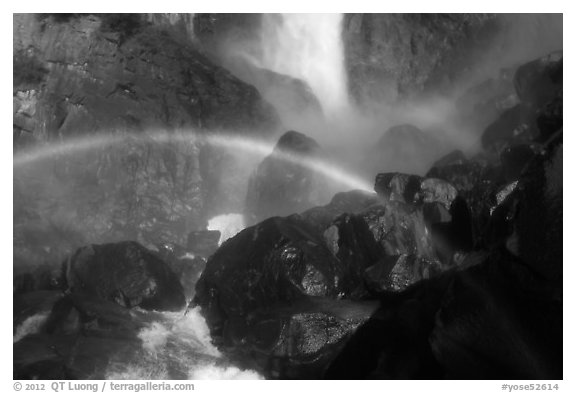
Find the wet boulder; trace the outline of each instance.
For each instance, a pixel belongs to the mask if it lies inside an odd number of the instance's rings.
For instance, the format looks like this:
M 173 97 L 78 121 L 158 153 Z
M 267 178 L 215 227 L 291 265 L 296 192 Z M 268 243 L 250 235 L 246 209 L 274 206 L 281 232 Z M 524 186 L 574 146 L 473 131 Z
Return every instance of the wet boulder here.
M 382 173 L 377 175 L 374 188 L 378 195 L 385 199 L 385 200 L 402 202 L 410 205 L 410 204 L 414 203 L 416 195 L 420 189 L 422 179 L 420 176 L 401 173 Z
M 553 379 L 562 378 L 562 301 L 555 296 L 553 284 L 532 271 L 520 260 L 505 252 L 493 252 L 479 264 L 457 274 L 447 288 L 439 307 L 429 339 L 434 356 L 442 366 L 444 379 Z
M 495 196 L 499 189 L 508 183 L 501 166 L 493 164 L 483 154 L 470 159 L 460 156 L 454 156 L 452 160 L 447 158 L 437 162 L 427 173 L 427 177 L 437 178 L 445 180 L 454 186 L 459 194 L 465 201 L 470 211 L 471 216 L 473 241 L 475 245 L 482 245 L 485 229 L 490 217 L 490 211 L 495 205 Z
M 380 198 L 374 193 L 358 190 L 341 192 L 334 195 L 328 205 L 312 207 L 299 215 L 310 224 L 315 227 L 317 231 L 324 232 L 336 217 L 344 213 L 357 214 L 371 206 L 376 205 L 380 203 Z
M 303 211 L 313 206 L 319 180 L 313 171 L 299 163 L 298 160 L 310 159 L 316 156 L 320 147 L 314 139 L 295 131 L 288 131 L 280 137 L 272 153 L 262 161 L 250 178 L 246 199 L 246 217 L 248 222 L 255 223 L 272 216 L 283 216 Z
M 215 342 L 227 352 L 235 353 L 244 366 L 257 369 L 271 378 L 317 378 L 342 341 L 369 313 L 356 317 L 356 307 L 344 307 L 349 301 L 343 299 L 362 299 L 368 296 L 363 275 L 365 269 L 383 257 L 383 249 L 375 240 L 366 223 L 359 215 L 345 213 L 338 216 L 322 232 L 298 215 L 271 218 L 244 230 L 223 244 L 210 259 L 196 287 L 195 303 L 201 306 Z M 339 305 L 350 311 L 334 315 L 333 309 L 340 309 Z
M 199 278 L 206 264 L 206 257 L 189 252 L 186 248 L 173 244 L 167 244 L 162 244 L 158 246 L 158 254 L 162 260 L 166 263 L 179 279 L 183 289 L 187 301 L 190 301 L 194 297 L 195 285 Z
M 436 260 L 423 258 L 413 255 L 401 255 L 390 257 L 372 266 L 365 271 L 365 278 L 369 286 L 372 293 L 391 292 L 399 292 L 404 290 L 413 284 L 421 280 L 430 278 L 438 274 L 442 271 L 442 265 Z
M 245 315 L 255 309 L 272 306 L 277 303 L 294 301 L 309 296 L 319 296 L 336 297 L 338 293 L 337 284 L 337 277 L 341 276 L 338 260 L 324 244 L 324 239 L 310 227 L 298 215 L 282 218 L 270 218 L 252 227 L 245 229 L 222 245 L 210 259 L 196 287 L 195 303 L 201 306 L 213 333 L 221 334 L 227 318 L 236 315 Z
M 420 204 L 440 203 L 449 210 L 451 205 L 457 196 L 458 192 L 454 186 L 445 180 L 433 178 L 426 178 L 420 184 L 420 188 L 416 197 L 416 201 Z
M 562 89 L 563 77 L 563 55 L 562 51 L 558 51 L 527 63 L 519 67 L 514 76 L 514 85 L 518 96 L 522 102 L 537 109 L 553 99 L 559 90 Z
M 481 138 L 482 144 L 485 149 L 491 149 L 496 152 L 500 152 L 507 146 L 518 144 L 528 143 L 539 138 L 539 133 L 536 121 L 536 113 L 532 108 L 524 104 L 519 104 L 501 113 L 501 116 L 488 126 L 484 131 Z
M 124 242 L 88 246 L 78 249 L 66 262 L 65 268 L 67 285 L 73 293 L 83 294 L 106 300 L 112 301 L 129 308 L 137 306 L 145 309 L 174 311 L 182 309 L 186 305 L 183 290 L 178 278 L 168 265 L 152 252 L 135 242 L 128 241 Z
M 448 271 L 428 280 L 422 280 L 398 293 L 380 292 L 380 306 L 368 321 L 359 326 L 327 369 L 324 377 L 330 379 L 505 379 L 509 378 L 530 379 L 562 379 L 562 303 L 556 296 L 553 284 L 526 266 L 522 261 L 504 250 L 475 256 L 460 269 Z
M 517 145 L 506 148 L 502 153 L 500 157 L 503 173 L 504 171 L 504 176 L 507 182 L 512 182 L 518 180 L 523 169 L 536 154 L 530 145 Z
M 239 318 L 230 322 L 231 329 L 237 334 L 229 338 L 229 356 L 248 367 L 257 370 L 268 379 L 317 379 L 321 377 L 327 366 L 339 352 L 346 341 L 359 325 L 368 319 L 377 306 L 377 302 L 356 302 L 345 300 L 333 300 L 322 298 L 315 298 L 280 308 L 266 309 L 253 313 L 247 318 Z
M 537 123 L 540 133 L 541 142 L 545 142 L 557 132 L 561 130 L 563 126 L 563 93 L 561 89 L 554 98 L 538 110 L 537 117 Z
M 325 230 L 323 234 L 326 244 L 334 256 L 336 256 L 341 263 L 345 273 L 339 284 L 342 294 L 346 294 L 351 298 L 361 298 L 367 295 L 363 277 L 364 271 L 376 261 L 378 261 L 384 257 L 384 251 L 382 247 L 374 238 L 367 224 L 360 215 L 343 214 L 335 219 L 333 223 Z
M 430 258 L 434 258 L 434 253 L 432 245 L 432 239 L 427 231 L 423 213 L 421 209 L 415 209 L 402 203 L 394 202 L 384 204 L 376 205 L 365 210 L 360 214 L 366 222 L 375 239 L 381 244 L 387 255 L 416 255 Z
M 548 143 L 543 154 L 531 161 L 522 174 L 514 191 L 508 198 L 512 198 L 514 202 L 513 234 L 507 242 L 508 249 L 541 275 L 558 284 L 561 292 L 563 267 L 563 145 L 562 132 Z

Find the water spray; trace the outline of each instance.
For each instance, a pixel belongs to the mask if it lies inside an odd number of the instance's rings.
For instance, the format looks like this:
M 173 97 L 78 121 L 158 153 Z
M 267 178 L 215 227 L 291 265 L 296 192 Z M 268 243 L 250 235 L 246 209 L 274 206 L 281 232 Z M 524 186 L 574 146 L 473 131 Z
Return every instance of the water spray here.
M 275 158 L 305 167 L 337 183 L 352 189 L 356 189 L 373 193 L 373 184 L 357 175 L 348 172 L 332 163 L 321 159 L 307 157 L 293 153 L 276 150 L 271 142 L 243 136 L 220 134 L 207 135 L 189 131 L 182 131 L 173 133 L 161 132 L 148 132 L 140 135 L 128 134 L 104 134 L 79 138 L 75 138 L 62 142 L 46 144 L 38 148 L 32 148 L 15 154 L 13 160 L 14 170 L 61 156 L 89 151 L 100 148 L 105 148 L 128 141 L 164 143 L 168 142 L 189 143 L 203 143 L 226 148 L 232 148 L 265 157 L 273 153 Z

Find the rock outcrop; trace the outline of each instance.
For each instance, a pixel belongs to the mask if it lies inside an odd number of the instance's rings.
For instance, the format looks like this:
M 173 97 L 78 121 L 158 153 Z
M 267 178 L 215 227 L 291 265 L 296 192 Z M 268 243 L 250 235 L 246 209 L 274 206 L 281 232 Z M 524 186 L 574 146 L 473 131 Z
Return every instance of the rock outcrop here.
M 314 139 L 295 131 L 288 131 L 280 137 L 271 155 L 267 156 L 259 165 L 249 180 L 246 202 L 246 218 L 248 223 L 256 223 L 271 216 L 283 216 L 300 212 L 313 206 L 318 193 L 320 178 L 312 169 L 298 162 L 300 160 L 311 160 L 318 156 L 320 147 Z
M 129 308 L 138 306 L 144 309 L 177 311 L 185 307 L 186 303 L 182 287 L 177 277 L 164 262 L 145 248 L 135 242 L 123 242 L 114 244 L 94 245 L 81 248 L 65 262 L 65 273 L 67 286 L 72 292 L 94 297 L 104 300 L 112 301 Z

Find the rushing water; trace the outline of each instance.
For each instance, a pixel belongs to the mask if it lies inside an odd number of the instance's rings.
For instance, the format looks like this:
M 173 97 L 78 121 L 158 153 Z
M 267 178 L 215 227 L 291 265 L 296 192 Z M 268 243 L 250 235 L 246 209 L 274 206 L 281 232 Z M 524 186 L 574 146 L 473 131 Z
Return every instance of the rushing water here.
M 343 14 L 332 14 L 263 14 L 261 39 L 262 43 L 262 67 L 306 81 L 319 100 L 325 112 L 329 115 L 333 115 L 348 106 L 347 79 L 344 64 L 344 50 L 341 35 Z
M 259 374 L 251 370 L 242 370 L 232 364 L 211 343 L 209 330 L 198 309 L 193 309 L 185 313 L 150 313 L 141 310 L 137 312 L 150 316 L 150 323 L 138 332 L 139 345 L 135 350 L 138 354 L 129 359 L 114 360 L 112 356 L 103 375 L 110 379 L 162 379 L 179 378 L 202 379 L 262 379 Z M 339 168 L 326 160 L 307 158 L 275 150 L 273 143 L 256 139 L 226 135 L 200 136 L 192 132 L 178 132 L 174 133 L 155 132 L 138 135 L 99 135 L 48 144 L 14 154 L 14 181 L 31 182 L 28 178 L 40 168 L 43 175 L 37 175 L 33 178 L 45 185 L 54 182 L 51 163 L 64 162 L 73 157 L 80 172 L 63 173 L 64 178 L 71 182 L 81 181 L 82 177 L 89 176 L 91 168 L 84 168 L 84 159 L 89 161 L 91 154 L 115 148 L 125 149 L 135 141 L 160 145 L 171 143 L 182 145 L 208 144 L 245 153 L 250 156 L 261 157 L 274 153 L 278 159 L 305 166 L 330 180 L 342 190 L 358 189 L 371 190 L 371 184 L 360 177 Z M 242 214 L 223 214 L 210 218 L 208 228 L 222 231 L 220 243 L 233 236 L 245 227 Z M 16 327 L 13 339 L 16 343 L 31 334 L 41 332 L 48 313 L 39 313 L 28 318 Z M 44 197 L 42 193 L 34 196 L 45 204 L 39 209 L 53 209 L 53 203 L 62 205 L 63 210 L 72 210 L 64 201 L 74 197 L 56 182 L 50 187 L 58 192 L 51 198 Z M 77 201 L 80 206 L 88 204 L 84 199 Z M 89 227 L 92 222 L 82 222 Z
M 198 308 L 193 308 L 184 313 L 166 312 L 165 313 L 138 311 L 147 315 L 155 320 L 139 331 L 137 335 L 140 341 L 134 344 L 141 347 L 135 349 L 136 356 L 127 361 L 114 361 L 114 355 L 110 354 L 110 360 L 103 373 L 106 379 L 121 380 L 160 379 L 171 379 L 175 377 L 191 379 L 264 379 L 257 372 L 250 370 L 243 370 L 229 363 L 226 359 L 211 342 L 209 329 Z M 48 312 L 41 312 L 28 318 L 17 327 L 13 338 L 14 344 L 29 335 L 41 332 L 48 315 Z
M 243 214 L 233 213 L 225 214 L 214 217 L 208 221 L 208 230 L 216 230 L 220 231 L 221 235 L 219 241 L 219 245 L 234 236 L 245 228 L 245 220 Z

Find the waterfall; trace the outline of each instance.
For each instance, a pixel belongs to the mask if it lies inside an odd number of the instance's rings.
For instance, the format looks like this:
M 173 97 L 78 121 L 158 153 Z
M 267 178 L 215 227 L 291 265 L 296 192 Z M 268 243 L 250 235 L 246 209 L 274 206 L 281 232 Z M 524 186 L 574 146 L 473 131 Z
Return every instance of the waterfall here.
M 262 67 L 303 80 L 308 84 L 320 102 L 325 113 L 330 117 L 348 106 L 347 79 L 344 64 L 344 52 L 341 34 L 343 14 L 263 14 L 261 35 L 262 55 Z

